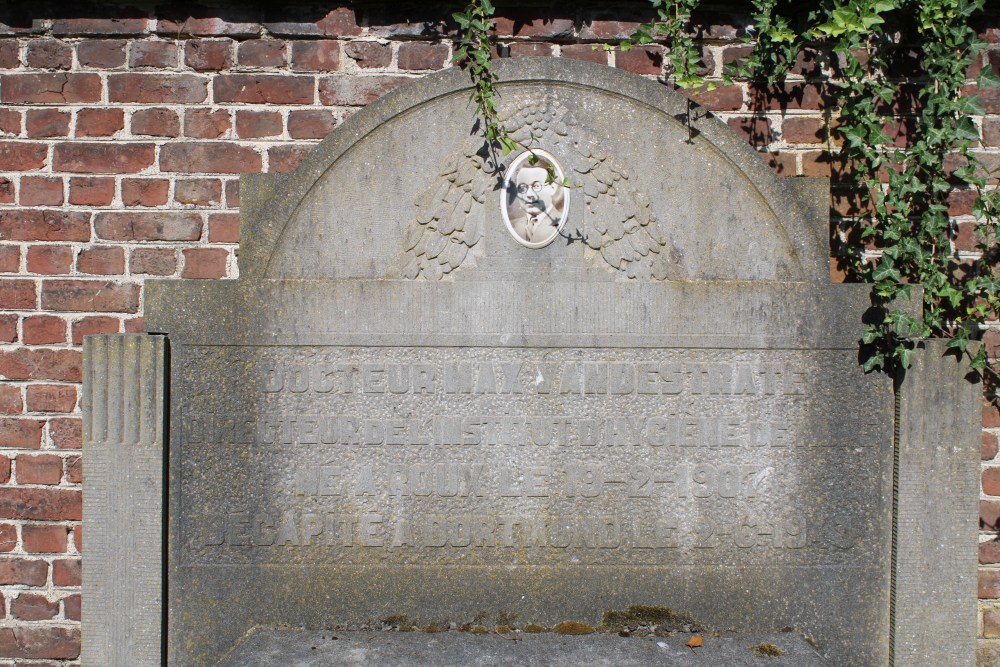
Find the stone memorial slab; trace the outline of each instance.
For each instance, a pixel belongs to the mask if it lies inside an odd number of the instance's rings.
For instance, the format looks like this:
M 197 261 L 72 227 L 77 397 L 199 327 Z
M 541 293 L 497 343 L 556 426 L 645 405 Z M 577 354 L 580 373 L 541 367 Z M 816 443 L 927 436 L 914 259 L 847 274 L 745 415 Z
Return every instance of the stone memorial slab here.
M 715 629 L 764 634 L 788 627 L 811 636 L 832 665 L 886 665 L 891 653 L 894 395 L 889 379 L 860 372 L 856 338 L 869 299 L 866 285 L 828 285 L 826 181 L 779 178 L 723 124 L 664 87 L 623 72 L 579 62 L 523 59 L 499 63 L 501 114 L 516 138 L 545 153 L 537 164 L 530 155 L 490 156 L 472 127 L 468 75 L 458 70 L 431 75 L 376 102 L 343 124 L 293 174 L 244 177 L 240 281 L 207 284 L 150 282 L 147 290 L 146 327 L 171 338 L 168 655 L 171 666 L 217 664 L 252 628 L 333 628 L 404 614 L 422 624 L 502 617 L 515 623 L 597 622 L 607 610 L 642 604 L 669 607 Z M 566 193 L 536 170 L 564 173 Z

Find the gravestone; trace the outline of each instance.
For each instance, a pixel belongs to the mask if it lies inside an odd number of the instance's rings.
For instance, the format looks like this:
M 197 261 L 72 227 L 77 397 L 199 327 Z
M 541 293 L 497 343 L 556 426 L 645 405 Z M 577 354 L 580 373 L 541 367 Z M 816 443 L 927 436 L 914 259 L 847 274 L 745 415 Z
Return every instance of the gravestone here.
M 147 282 L 146 327 L 170 337 L 170 417 L 166 652 L 171 666 L 217 664 L 253 629 L 360 627 L 391 616 L 417 624 L 599 622 L 605 612 L 639 604 L 668 608 L 717 630 L 764 634 L 790 628 L 807 635 L 833 665 L 881 665 L 916 644 L 932 647 L 928 664 L 970 664 L 975 633 L 975 503 L 976 435 L 969 427 L 976 394 L 953 359 L 916 370 L 906 382 L 940 392 L 900 390 L 907 414 L 938 412 L 942 399 L 957 406 L 934 431 L 899 426 L 891 380 L 859 370 L 857 338 L 869 298 L 866 285 L 828 285 L 828 182 L 778 177 L 722 123 L 663 86 L 617 70 L 571 61 L 522 59 L 498 65 L 501 121 L 537 155 L 489 156 L 473 126 L 469 77 L 457 70 L 431 75 L 392 93 L 346 121 L 291 174 L 244 177 L 239 281 L 209 283 Z M 899 553 L 895 533 L 901 496 L 922 504 L 954 533 L 946 546 L 915 524 L 912 544 L 933 549 L 929 557 Z M 926 613 L 917 627 L 896 616 L 931 591 L 953 634 L 939 644 Z M 929 483 L 945 476 L 955 475 L 969 498 Z M 927 586 L 895 587 L 912 570 Z M 932 584 L 943 569 L 951 578 L 942 590 Z

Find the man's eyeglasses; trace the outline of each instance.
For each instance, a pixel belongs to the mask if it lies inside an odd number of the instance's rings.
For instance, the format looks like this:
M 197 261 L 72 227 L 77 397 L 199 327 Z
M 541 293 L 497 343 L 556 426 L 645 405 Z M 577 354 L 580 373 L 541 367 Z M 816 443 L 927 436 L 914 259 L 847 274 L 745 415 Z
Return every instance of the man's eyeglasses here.
M 525 183 L 519 184 L 517 187 L 517 192 L 520 194 L 526 194 L 529 188 L 535 192 L 539 192 L 542 188 L 545 185 L 537 180 L 529 185 Z

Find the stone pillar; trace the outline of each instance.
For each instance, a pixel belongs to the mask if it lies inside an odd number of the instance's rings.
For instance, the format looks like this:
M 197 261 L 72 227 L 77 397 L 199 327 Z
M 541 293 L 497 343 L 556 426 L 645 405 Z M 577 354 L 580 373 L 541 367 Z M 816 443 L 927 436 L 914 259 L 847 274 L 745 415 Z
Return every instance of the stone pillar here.
M 85 542 L 83 553 L 83 631 L 82 664 L 86 667 L 143 667 L 161 665 L 163 580 L 162 575 L 165 406 L 167 395 L 166 338 L 155 336 L 122 334 L 87 336 L 84 343 L 83 431 L 84 465 L 83 517 Z
M 897 397 L 898 454 L 895 483 L 897 512 L 895 520 L 893 647 L 896 665 L 910 667 L 972 667 L 975 663 L 977 624 L 977 530 L 979 486 L 979 420 L 982 385 L 968 380 L 969 364 L 945 353 L 945 341 L 927 341 L 915 353 Z

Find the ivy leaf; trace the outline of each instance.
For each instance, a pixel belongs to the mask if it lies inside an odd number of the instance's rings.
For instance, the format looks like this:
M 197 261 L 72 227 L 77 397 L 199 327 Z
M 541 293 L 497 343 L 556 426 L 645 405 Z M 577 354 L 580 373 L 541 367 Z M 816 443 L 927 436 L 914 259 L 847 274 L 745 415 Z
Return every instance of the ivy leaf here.
M 984 68 L 977 80 L 977 84 L 979 88 L 995 88 L 1000 87 L 1000 76 L 994 73 L 991 68 Z

